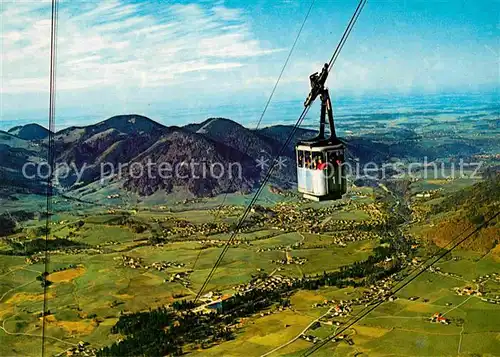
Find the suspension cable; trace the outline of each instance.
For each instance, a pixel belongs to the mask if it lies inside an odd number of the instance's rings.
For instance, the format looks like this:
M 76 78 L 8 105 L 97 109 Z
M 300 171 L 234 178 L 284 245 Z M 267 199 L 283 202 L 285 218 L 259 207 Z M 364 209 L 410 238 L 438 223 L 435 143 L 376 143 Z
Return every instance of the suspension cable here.
M 48 136 L 48 143 L 47 160 L 50 171 L 46 183 L 46 206 L 45 229 L 45 238 L 44 269 L 42 281 L 43 285 L 43 298 L 42 321 L 42 340 L 41 353 L 42 357 L 45 355 L 46 320 L 47 304 L 47 283 L 46 278 L 48 274 L 48 262 L 49 258 L 48 249 L 48 242 L 50 235 L 50 219 L 52 212 L 53 180 L 55 155 L 54 150 L 55 114 L 56 77 L 57 32 L 58 4 L 58 0 L 52 0 L 51 5 L 50 57 L 49 99 Z
M 267 110 L 276 90 L 286 68 L 295 48 L 307 20 L 310 14 L 314 4 L 316 0 L 312 0 L 307 12 L 298 32 L 290 50 L 282 68 L 269 97 L 260 116 L 256 126 L 253 130 L 257 130 L 260 126 L 264 116 Z M 228 192 L 225 193 L 217 211 L 214 220 L 217 221 L 219 217 L 223 207 L 228 195 Z M 245 149 L 241 153 L 240 160 L 242 160 L 244 155 L 247 153 L 250 146 L 250 141 L 248 141 Z M 194 270 L 203 250 L 200 250 L 196 258 L 192 268 Z
M 406 281 L 402 282 L 401 286 L 397 287 L 397 285 L 388 297 L 394 295 L 408 285 L 435 264 L 475 234 L 483 227 L 487 226 L 489 222 L 493 221 L 496 217 L 500 215 L 500 211 L 494 214 L 487 220 L 478 226 L 470 233 L 460 240 L 460 238 L 469 228 L 459 234 L 446 245 L 452 245 L 442 253 L 439 253 L 422 263 L 407 275 L 411 277 Z M 302 356 L 308 356 L 310 355 L 328 343 L 355 324 L 360 321 L 384 302 L 384 300 L 378 299 L 373 299 L 368 305 L 368 307 L 362 310 L 350 319 L 346 323 L 342 328 L 305 352 Z M 430 259 L 431 263 L 427 263 Z
M 293 127 L 287 139 L 272 162 L 266 175 L 261 182 L 257 191 L 243 213 L 235 229 L 228 240 L 218 258 L 201 287 L 196 296 L 195 301 L 196 302 L 202 294 L 222 260 L 230 245 L 230 244 L 238 233 L 252 207 L 258 198 L 270 177 L 276 165 L 277 160 L 288 146 L 298 128 L 309 111 L 310 106 L 306 106 L 303 110 L 297 121 Z M 330 60 L 329 71 L 333 65 L 358 18 L 360 13 L 364 6 L 367 0 L 360 0 L 360 1 L 353 15 L 350 20 L 346 29 Z

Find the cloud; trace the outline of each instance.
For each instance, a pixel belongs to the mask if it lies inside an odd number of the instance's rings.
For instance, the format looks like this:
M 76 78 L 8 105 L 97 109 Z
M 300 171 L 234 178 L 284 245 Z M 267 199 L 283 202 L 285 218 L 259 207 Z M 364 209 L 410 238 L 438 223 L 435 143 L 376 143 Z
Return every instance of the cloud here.
M 254 84 L 263 84 L 270 88 L 276 83 L 277 79 L 276 77 L 270 76 L 263 76 L 259 77 L 251 77 L 245 80 L 244 82 L 249 85 Z M 296 76 L 292 77 L 287 77 L 280 79 L 279 83 L 281 84 L 290 83 L 295 83 L 308 84 L 308 83 L 304 76 Z
M 241 18 L 242 14 L 241 10 L 237 9 L 232 9 L 222 6 L 217 6 L 213 8 L 213 10 L 216 16 L 221 19 L 227 21 L 237 21 Z
M 118 0 L 108 0 L 103 2 L 61 2 L 59 10 L 57 40 L 57 90 L 68 90 L 88 88 L 98 85 L 113 87 L 146 87 L 167 86 L 177 82 L 207 79 L 206 73 L 231 71 L 245 66 L 253 58 L 270 54 L 281 50 L 263 47 L 259 40 L 255 39 L 242 10 L 219 5 L 205 6 L 198 4 L 151 5 L 147 3 L 135 4 L 126 4 Z M 49 85 L 50 34 L 50 1 L 37 2 L 21 2 L 3 3 L 0 15 L 2 22 L 2 78 L 1 93 L 47 92 Z

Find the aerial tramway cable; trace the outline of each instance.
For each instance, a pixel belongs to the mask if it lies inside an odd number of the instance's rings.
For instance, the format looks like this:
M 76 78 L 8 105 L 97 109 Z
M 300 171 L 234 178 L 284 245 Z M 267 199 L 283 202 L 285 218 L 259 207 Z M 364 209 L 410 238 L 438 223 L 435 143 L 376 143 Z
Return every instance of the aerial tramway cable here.
M 223 258 L 235 236 L 236 236 L 241 228 L 243 223 L 271 175 L 276 165 L 277 159 L 281 156 L 288 146 L 298 128 L 309 111 L 310 105 L 304 107 L 302 112 L 289 135 L 271 164 L 257 191 L 243 213 L 235 229 L 228 240 L 214 265 L 209 273 L 202 286 L 196 295 L 195 302 L 199 299 L 203 292 Z M 330 71 L 354 26 L 367 0 L 360 0 L 356 9 L 348 24 L 348 25 L 329 62 L 328 67 L 328 71 Z
M 354 14 L 351 19 L 343 35 L 328 64 L 328 71 L 330 72 L 338 57 L 347 39 L 351 32 L 353 27 L 357 20 L 367 1 L 368 0 L 361 0 L 358 4 Z
M 47 178 L 46 197 L 45 246 L 44 262 L 43 299 L 42 322 L 42 336 L 41 356 L 45 356 L 45 346 L 46 322 L 45 316 L 47 309 L 47 285 L 45 282 L 46 275 L 48 274 L 48 261 L 49 257 L 48 250 L 48 242 L 50 234 L 50 219 L 52 211 L 53 181 L 54 165 L 55 156 L 54 149 L 55 115 L 56 76 L 57 31 L 58 0 L 51 0 L 51 19 L 50 42 L 50 64 L 49 93 L 48 140 L 47 161 L 50 167 L 50 172 Z
M 451 247 L 447 249 L 442 253 L 438 253 L 419 265 L 416 269 L 412 270 L 406 277 L 410 276 L 409 280 L 406 281 L 402 280 L 402 284 L 398 287 L 397 285 L 388 297 L 392 296 L 404 288 L 448 254 L 458 247 L 468 239 L 500 215 L 500 211 L 494 214 L 488 219 L 478 226 L 471 232 L 461 239 L 459 238 L 469 230 L 467 229 L 459 234 L 446 245 Z M 308 356 L 324 346 L 345 331 L 360 321 L 384 302 L 384 299 L 374 299 L 369 303 L 367 307 L 347 321 L 343 327 L 339 330 L 311 348 L 302 355 L 303 357 Z
M 295 39 L 285 61 L 268 99 L 260 116 L 256 126 L 253 130 L 257 130 L 260 126 L 264 116 L 267 110 L 276 90 L 286 68 L 295 48 L 307 20 L 311 12 L 313 6 L 316 0 L 312 0 L 307 12 L 302 23 Z M 226 192 L 223 197 L 222 201 L 220 204 L 215 217 L 216 221 L 219 217 L 220 213 L 227 198 L 229 192 Z M 250 141 L 248 141 L 245 149 L 241 152 L 240 161 L 248 150 L 250 146 Z M 194 270 L 201 254 L 203 251 L 201 249 L 196 258 L 192 268 Z

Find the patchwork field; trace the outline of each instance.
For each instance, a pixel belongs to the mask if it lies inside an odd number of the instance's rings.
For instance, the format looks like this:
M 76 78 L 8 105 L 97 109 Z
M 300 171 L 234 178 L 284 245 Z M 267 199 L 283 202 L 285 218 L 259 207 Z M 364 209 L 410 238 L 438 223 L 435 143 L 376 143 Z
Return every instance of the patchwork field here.
M 68 247 L 49 250 L 47 265 L 43 261 L 45 254 L 24 254 L 24 250 L 43 227 L 43 219 L 30 219 L 22 230 L 2 241 L 0 259 L 0 356 L 39 356 L 42 342 L 40 337 L 45 323 L 45 348 L 48 356 L 60 354 L 82 341 L 97 349 L 107 346 L 124 336 L 110 332 L 122 314 L 149 310 L 181 300 L 195 297 L 231 235 L 230 229 L 216 230 L 236 223 L 243 207 L 232 207 L 220 217 L 210 208 L 214 202 L 199 202 L 185 209 L 172 210 L 148 207 L 112 209 L 83 205 L 66 213 L 61 211 L 52 217 L 49 245 L 59 239 Z M 386 301 L 344 332 L 342 340 L 329 342 L 313 356 L 500 356 L 500 305 L 485 301 L 500 295 L 500 275 L 498 255 L 493 250 L 487 254 L 459 252 L 436 265 L 437 271 L 424 273 L 396 295 L 396 301 Z M 366 260 L 381 244 L 384 230 L 356 230 L 351 224 L 373 222 L 378 213 L 373 199 L 368 202 L 334 208 L 320 219 L 317 226 L 335 224 L 337 228 L 314 233 L 312 229 L 286 231 L 287 226 L 258 224 L 237 235 L 204 291 L 232 295 L 237 288 L 261 276 L 290 278 L 317 277 Z M 240 320 L 233 339 L 208 348 L 189 351 L 195 356 L 300 356 L 320 342 L 335 334 L 344 323 L 364 310 L 366 305 L 358 304 L 345 316 L 331 315 L 335 304 L 361 299 L 372 290 L 370 286 L 341 288 L 323 287 L 312 290 L 297 289 L 289 297 L 290 307 L 280 310 L 274 305 Z M 475 287 L 480 279 L 484 295 L 458 296 L 456 288 Z M 438 313 L 450 320 L 449 324 L 431 323 L 428 318 Z M 330 208 L 326 203 L 300 205 L 302 210 Z M 42 322 L 41 315 L 44 306 L 48 314 Z M 449 185 L 440 181 L 428 184 Z M 44 294 L 43 279 L 48 282 Z M 231 197 L 242 202 L 245 197 Z

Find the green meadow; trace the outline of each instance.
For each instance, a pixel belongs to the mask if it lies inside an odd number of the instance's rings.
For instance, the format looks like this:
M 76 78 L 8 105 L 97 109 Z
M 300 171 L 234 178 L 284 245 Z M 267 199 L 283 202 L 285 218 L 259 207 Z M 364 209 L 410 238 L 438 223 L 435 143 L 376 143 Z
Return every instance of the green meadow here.
M 143 311 L 171 303 L 178 299 L 192 299 L 200 289 L 229 238 L 229 233 L 178 235 L 169 236 L 163 244 L 150 244 L 150 238 L 175 222 L 187 221 L 194 225 L 212 222 L 235 223 L 243 211 L 241 206 L 220 217 L 211 209 L 222 202 L 214 199 L 170 209 L 141 205 L 116 209 L 60 199 L 55 205 L 55 213 L 51 218 L 51 238 L 65 239 L 84 247 L 70 251 L 49 251 L 47 267 L 41 261 L 29 265 L 23 255 L 8 255 L 12 244 L 6 239 L 0 242 L 0 355 L 38 356 L 40 352 L 42 324 L 45 323 L 45 346 L 47 355 L 57 355 L 81 341 L 89 342 L 93 348 L 105 347 L 121 337 L 109 332 L 121 313 Z M 449 275 L 426 272 L 397 294 L 398 300 L 384 303 L 346 331 L 353 344 L 344 341 L 328 343 L 313 355 L 318 356 L 490 356 L 500 355 L 500 306 L 482 301 L 478 296 L 458 296 L 453 289 L 470 285 L 480 276 L 500 272 L 498 256 L 492 253 L 487 255 L 458 251 L 451 258 L 438 263 L 440 271 Z M 297 232 L 286 233 L 271 227 L 258 227 L 235 237 L 238 244 L 231 245 L 204 291 L 234 292 L 235 286 L 248 283 L 255 275 L 264 273 L 298 278 L 335 271 L 341 267 L 366 259 L 379 244 L 378 239 L 365 239 L 339 246 L 334 242 L 347 231 L 315 233 Z M 276 312 L 274 307 L 242 320 L 235 334 L 235 339 L 204 350 L 190 352 L 195 356 L 260 356 L 276 350 L 268 356 L 300 356 L 315 345 L 299 337 L 304 331 L 323 340 L 335 333 L 337 326 L 324 324 L 313 330 L 305 328 L 328 311 L 328 307 L 312 307 L 326 300 L 347 300 L 362 297 L 367 288 L 344 288 L 324 287 L 314 291 L 298 290 L 290 296 L 291 309 Z M 7 238 L 25 245 L 44 224 L 44 219 L 34 218 L 26 223 L 21 231 Z M 328 220 L 364 221 L 372 218 L 361 209 L 357 207 L 331 213 Z M 160 271 L 144 267 L 163 261 L 173 262 L 183 265 Z M 449 325 L 433 324 L 427 319 L 438 311 L 451 320 Z M 489 295 L 500 294 L 500 282 L 489 281 L 484 285 Z M 45 293 L 38 276 L 46 269 L 50 273 L 47 279 L 52 282 Z M 226 203 L 244 204 L 249 197 L 228 195 Z M 123 265 L 122 255 L 141 262 L 141 268 Z M 303 264 L 278 264 L 288 255 L 294 258 L 305 260 Z M 176 273 L 187 273 L 185 280 L 170 280 Z M 269 191 L 263 203 L 271 205 L 275 197 Z M 43 322 L 39 316 L 44 305 L 49 313 Z M 36 207 L 44 202 L 23 203 L 25 208 Z M 82 192 L 82 196 L 97 196 L 97 192 Z M 362 307 L 354 307 L 353 315 L 362 312 Z M 416 301 L 408 300 L 413 296 L 419 296 Z M 72 209 L 62 210 L 67 204 Z

